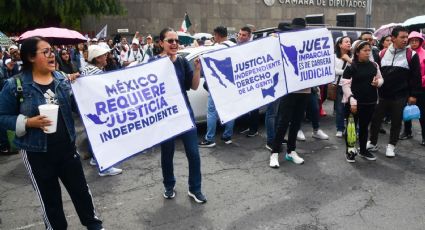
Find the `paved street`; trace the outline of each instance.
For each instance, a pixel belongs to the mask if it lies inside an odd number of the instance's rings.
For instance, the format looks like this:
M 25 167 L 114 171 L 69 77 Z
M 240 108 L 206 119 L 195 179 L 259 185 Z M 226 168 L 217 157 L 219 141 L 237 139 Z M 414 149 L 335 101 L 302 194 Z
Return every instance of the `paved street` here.
M 414 123 L 414 139 L 399 142 L 397 158 L 393 159 L 385 158 L 385 147 L 389 135 L 381 135 L 380 142 L 381 148 L 376 162 L 371 162 L 358 158 L 356 163 L 350 164 L 345 161 L 343 140 L 335 138 L 334 117 L 328 116 L 321 119 L 322 128 L 331 138 L 326 141 L 311 139 L 311 124 L 303 123 L 303 129 L 307 137 L 307 141 L 298 143 L 298 151 L 305 160 L 305 165 L 297 165 L 287 162 L 280 156 L 281 167 L 277 169 L 268 168 L 269 153 L 265 148 L 265 133 L 262 125 L 260 136 L 249 138 L 235 132 L 233 145 L 227 146 L 219 140 L 217 147 L 210 149 L 201 149 L 203 180 L 203 190 L 209 201 L 204 205 L 195 204 L 187 195 L 187 162 L 180 141 L 175 156 L 175 172 L 177 179 L 176 191 L 178 196 L 173 200 L 166 200 L 161 196 L 163 191 L 159 148 L 151 149 L 145 154 L 136 156 L 120 165 L 124 171 L 122 175 L 111 177 L 99 177 L 94 167 L 90 166 L 88 160 L 83 161 L 86 177 L 94 197 L 95 205 L 106 229 L 294 229 L 298 230 L 327 229 L 425 229 L 425 148 L 419 145 L 420 137 L 418 123 Z M 44 229 L 39 209 L 39 204 L 19 155 L 0 156 L 0 229 Z M 68 219 L 69 229 L 82 229 L 72 203 L 63 188 L 64 208 Z M 327 112 L 331 114 L 331 103 L 326 103 Z M 200 127 L 199 134 L 203 134 L 205 127 Z M 239 124 L 234 131 L 244 128 Z M 385 130 L 389 131 L 389 125 L 384 125 Z

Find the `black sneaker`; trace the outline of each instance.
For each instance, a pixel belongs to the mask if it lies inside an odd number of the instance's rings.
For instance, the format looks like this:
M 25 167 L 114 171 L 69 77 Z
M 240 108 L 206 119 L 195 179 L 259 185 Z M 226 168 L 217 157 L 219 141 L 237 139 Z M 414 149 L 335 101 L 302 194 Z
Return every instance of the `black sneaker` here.
M 0 155 L 4 155 L 4 156 L 16 154 L 19 152 L 16 151 L 11 151 L 10 147 L 7 145 L 0 145 Z
M 399 137 L 399 140 L 404 140 L 413 138 L 412 134 L 410 133 L 403 132 Z
M 249 131 L 246 136 L 249 137 L 254 137 L 258 135 L 259 135 L 258 131 L 254 131 L 256 132 L 250 130 Z
M 222 137 L 221 140 L 224 141 L 225 144 L 232 144 L 232 140 L 231 137 L 226 138 Z
M 376 158 L 372 153 L 367 150 L 365 151 L 367 152 L 362 153 L 361 151 L 359 154 L 360 156 L 370 161 L 375 161 L 376 159 Z
M 349 148 L 346 153 L 346 161 L 350 163 L 354 163 L 355 161 L 355 157 L 357 154 L 356 149 L 354 148 Z
M 174 198 L 176 194 L 174 188 L 165 188 L 165 190 L 163 194 L 164 198 L 167 199 L 172 199 Z
M 188 191 L 188 196 L 194 199 L 195 202 L 200 203 L 206 203 L 207 201 L 206 197 L 201 193 L 203 192 L 194 192 Z
M 390 124 L 391 123 L 391 119 L 388 117 L 387 116 L 384 120 L 384 124 Z
M 1 144 L 0 145 L 0 153 L 8 153 L 9 151 L 9 146 Z
M 200 146 L 198 147 L 205 148 L 210 148 L 215 147 L 216 143 L 211 141 L 203 140 L 205 141 L 203 141 L 198 144 Z

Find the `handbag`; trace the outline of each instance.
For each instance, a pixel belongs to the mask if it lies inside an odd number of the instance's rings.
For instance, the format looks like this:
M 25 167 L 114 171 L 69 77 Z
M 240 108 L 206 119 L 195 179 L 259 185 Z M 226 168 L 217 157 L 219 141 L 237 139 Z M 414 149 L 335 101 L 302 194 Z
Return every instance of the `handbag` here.
M 414 105 L 406 105 L 403 110 L 403 120 L 405 121 L 416 120 L 420 119 L 421 115 L 418 106 Z
M 327 92 L 327 99 L 333 101 L 335 101 L 337 99 L 337 95 L 338 89 L 337 91 L 342 75 L 339 75 L 338 78 L 337 83 L 330 83 L 326 86 L 328 87 Z M 345 69 L 347 63 L 345 60 L 342 69 Z
M 327 92 L 327 100 L 335 101 L 337 97 L 337 87 L 338 87 L 337 85 L 333 83 L 330 83 L 326 86 L 328 87 Z

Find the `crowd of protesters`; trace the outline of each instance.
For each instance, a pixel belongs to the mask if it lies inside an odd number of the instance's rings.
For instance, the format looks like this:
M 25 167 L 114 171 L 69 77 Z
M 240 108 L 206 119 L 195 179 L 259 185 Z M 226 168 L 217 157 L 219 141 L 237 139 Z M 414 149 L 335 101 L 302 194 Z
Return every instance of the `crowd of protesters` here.
M 69 84 L 80 76 L 87 76 L 146 63 L 161 57 L 168 57 L 173 62 L 185 100 L 190 105 L 186 90 L 208 90 L 208 85 L 203 85 L 203 89 L 198 89 L 201 72 L 200 62 L 196 58 L 193 67 L 185 58 L 177 56 L 177 50 L 182 49 L 177 33 L 172 28 L 165 28 L 157 37 L 149 35 L 143 37 L 137 32 L 129 43 L 125 37 L 110 39 L 94 39 L 72 46 L 52 46 L 41 37 L 36 37 L 25 40 L 21 46 L 0 47 L 0 154 L 12 153 L 8 138 L 7 130 L 15 131 L 15 145 L 20 149 L 32 182 L 42 204 L 43 216 L 46 227 L 54 229 L 66 228 L 66 222 L 61 205 L 60 189 L 57 178 L 61 179 L 67 188 L 82 223 L 89 229 L 102 229 L 102 222 L 96 217 L 89 188 L 86 183 L 79 156 L 75 146 L 75 130 L 71 112 L 76 110 Z M 407 104 L 418 106 L 421 114 L 420 123 L 422 134 L 421 145 L 425 146 L 425 61 L 424 38 L 421 33 L 398 26 L 393 29 L 391 34 L 377 41 L 371 32 L 363 32 L 356 42 L 346 35 L 335 39 L 335 83 L 336 97 L 334 101 L 335 127 L 335 138 L 347 139 L 346 131 L 348 116 L 352 114 L 356 123 L 359 148 L 345 148 L 346 162 L 354 163 L 357 155 L 371 161 L 377 160 L 374 152 L 378 151 L 378 135 L 384 120 L 392 123 L 385 155 L 391 158 L 396 156 L 397 141 L 412 138 L 412 122 L 405 122 L 401 133 L 403 108 Z M 304 159 L 296 152 L 296 142 L 307 139 L 301 129 L 302 120 L 307 119 L 312 122 L 313 130 L 312 137 L 318 140 L 326 140 L 330 138 L 320 127 L 319 118 L 325 114 L 321 106 L 326 97 L 323 92 L 328 89 L 327 85 L 305 89 L 286 95 L 267 106 L 265 119 L 267 138 L 264 145 L 271 152 L 269 167 L 279 168 L 279 155 L 285 149 L 284 160 L 303 165 Z M 182 139 L 189 164 L 188 195 L 198 203 L 206 203 L 206 198 L 201 190 L 201 160 L 198 147 L 216 147 L 215 138 L 218 115 L 212 98 L 208 95 L 207 114 L 207 132 L 199 142 L 196 129 L 161 143 L 161 160 L 164 188 L 163 197 L 170 200 L 176 196 L 173 163 L 176 139 Z M 224 48 L 249 42 L 255 29 L 251 26 L 242 27 L 232 42 L 225 26 L 219 26 L 214 29 L 213 39 L 202 38 L 196 41 L 196 45 L 216 45 Z M 48 90 L 54 91 L 59 105 L 58 133 L 47 135 L 42 130 L 51 123 L 31 106 L 19 103 L 43 104 Z M 242 133 L 251 138 L 258 136 L 259 111 L 255 110 L 247 114 L 248 126 Z M 275 32 L 284 32 L 306 29 L 305 19 L 297 18 L 290 23 L 280 23 Z M 232 144 L 234 121 L 228 121 L 221 139 L 226 144 Z M 22 78 L 23 92 L 31 92 L 32 98 L 24 98 L 23 103 L 16 99 L 16 93 L 19 86 L 14 77 Z M 120 174 L 124 170 L 113 167 L 99 173 L 100 177 Z M 90 165 L 98 165 L 93 155 L 90 160 Z M 193 112 L 189 105 L 191 117 Z

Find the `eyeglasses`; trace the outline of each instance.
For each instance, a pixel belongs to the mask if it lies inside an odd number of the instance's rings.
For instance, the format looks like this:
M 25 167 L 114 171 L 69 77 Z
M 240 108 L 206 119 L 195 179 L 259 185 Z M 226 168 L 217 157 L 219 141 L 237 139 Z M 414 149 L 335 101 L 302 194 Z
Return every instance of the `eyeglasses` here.
M 175 42 L 177 44 L 179 44 L 179 40 L 177 39 L 164 39 L 164 41 L 170 43 L 168 44 L 173 44 Z
M 55 55 L 54 50 L 51 48 L 47 48 L 45 49 L 44 49 L 40 51 L 36 52 L 39 53 L 43 53 L 46 58 L 48 58 Z

